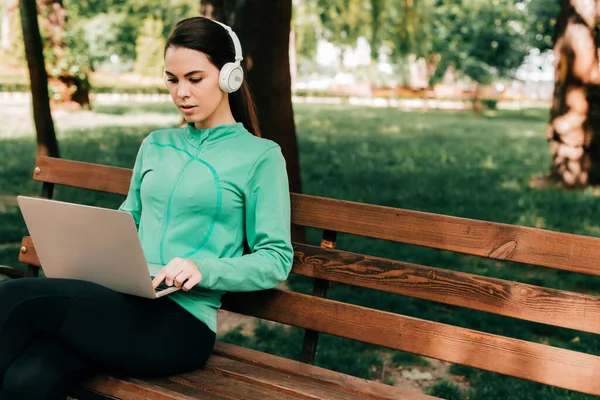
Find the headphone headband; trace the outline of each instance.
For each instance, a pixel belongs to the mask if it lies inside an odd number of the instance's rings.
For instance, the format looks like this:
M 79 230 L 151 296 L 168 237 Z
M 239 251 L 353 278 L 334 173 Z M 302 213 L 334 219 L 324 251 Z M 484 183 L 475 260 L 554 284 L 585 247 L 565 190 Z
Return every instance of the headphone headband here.
M 231 38 L 234 46 L 235 52 L 235 63 L 239 65 L 243 59 L 242 55 L 242 51 L 241 44 L 235 32 L 227 25 L 218 21 L 214 20 L 211 20 L 214 22 L 220 25 L 227 31 Z

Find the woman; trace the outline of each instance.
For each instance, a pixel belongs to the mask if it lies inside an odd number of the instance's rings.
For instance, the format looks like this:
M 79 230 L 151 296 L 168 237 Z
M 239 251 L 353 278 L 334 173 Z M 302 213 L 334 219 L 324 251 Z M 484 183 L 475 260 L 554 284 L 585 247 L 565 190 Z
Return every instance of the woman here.
M 65 279 L 21 279 L 0 284 L 0 399 L 64 399 L 67 386 L 97 370 L 138 376 L 168 375 L 195 369 L 203 365 L 212 351 L 216 332 L 216 319 L 221 297 L 226 291 L 252 291 L 273 287 L 286 278 L 291 268 L 293 253 L 290 240 L 290 199 L 284 160 L 275 142 L 260 138 L 254 107 L 240 68 L 241 50 L 236 35 L 223 25 L 199 16 L 178 22 L 167 41 L 165 49 L 165 80 L 173 101 L 188 122 L 186 127 L 152 132 L 142 143 L 135 162 L 129 193 L 120 210 L 131 213 L 138 227 L 140 239 L 148 262 L 164 265 L 159 271 L 151 271 L 155 287 L 162 282 L 182 289 L 163 298 L 153 300 L 122 294 L 92 283 Z M 251 253 L 243 255 L 246 243 Z

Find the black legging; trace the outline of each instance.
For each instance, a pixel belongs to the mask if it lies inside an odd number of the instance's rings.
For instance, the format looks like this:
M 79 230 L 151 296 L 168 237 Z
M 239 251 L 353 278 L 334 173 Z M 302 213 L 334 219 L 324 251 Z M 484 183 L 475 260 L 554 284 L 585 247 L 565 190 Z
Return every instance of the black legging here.
M 173 374 L 193 370 L 204 365 L 214 346 L 215 334 L 203 323 L 168 298 L 148 299 L 122 294 L 93 283 L 68 279 L 22 278 L 0 284 L 0 400 L 25 399 L 64 399 L 68 385 L 99 370 L 136 376 L 156 376 Z

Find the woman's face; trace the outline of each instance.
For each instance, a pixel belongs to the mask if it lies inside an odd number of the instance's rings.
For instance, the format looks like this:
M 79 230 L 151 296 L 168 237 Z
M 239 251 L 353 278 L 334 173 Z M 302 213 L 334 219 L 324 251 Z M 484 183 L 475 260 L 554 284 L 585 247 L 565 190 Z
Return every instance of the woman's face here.
M 218 86 L 219 71 L 216 66 L 212 64 L 204 53 L 186 48 L 180 47 L 169 47 L 165 54 L 165 76 L 166 84 L 174 104 L 178 107 L 186 121 L 195 123 L 197 128 L 209 128 L 219 124 L 219 120 L 225 110 L 229 111 L 227 96 Z

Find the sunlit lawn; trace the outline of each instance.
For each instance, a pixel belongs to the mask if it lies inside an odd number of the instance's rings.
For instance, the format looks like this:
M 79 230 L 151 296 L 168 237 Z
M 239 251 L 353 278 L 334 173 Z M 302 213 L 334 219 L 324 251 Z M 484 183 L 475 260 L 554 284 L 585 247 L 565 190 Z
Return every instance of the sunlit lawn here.
M 527 187 L 530 177 L 545 173 L 550 163 L 548 145 L 543 136 L 548 112 L 544 110 L 506 111 L 476 117 L 466 113 L 434 112 L 404 112 L 396 110 L 335 106 L 295 105 L 304 192 L 329 197 L 596 236 L 600 236 L 600 200 L 593 189 L 569 192 L 555 189 L 538 190 Z M 175 124 L 179 121 L 176 111 L 168 104 L 97 105 L 94 113 L 56 115 L 62 156 L 73 159 L 131 167 L 140 141 L 152 129 Z M 332 293 L 333 298 L 432 320 L 593 353 L 600 354 L 600 340 L 593 335 L 505 318 L 430 302 L 336 285 Z M 19 239 L 26 233 L 19 213 L 9 200 L 17 194 L 37 194 L 40 186 L 30 180 L 35 151 L 28 106 L 0 107 L 0 185 L 0 264 L 15 265 Z M 600 279 L 514 264 L 500 264 L 490 260 L 343 235 L 338 242 L 339 248 L 411 262 L 596 294 L 600 293 Z M 464 395 L 471 399 L 519 399 L 586 398 L 580 395 L 540 385 L 457 366 L 452 371 L 467 375 L 474 389 Z M 317 358 L 318 364 L 360 376 L 381 377 L 382 354 L 372 347 L 323 335 Z M 302 331 L 260 326 L 253 338 L 243 338 L 233 332 L 226 339 L 294 358 L 299 356 Z M 118 196 L 92 194 L 78 190 L 58 188 L 57 198 L 115 208 L 123 199 Z M 309 291 L 309 282 L 296 278 L 289 283 L 296 290 Z M 394 360 L 403 363 L 415 359 L 396 352 Z M 319 240 L 315 232 L 309 232 L 311 241 Z

